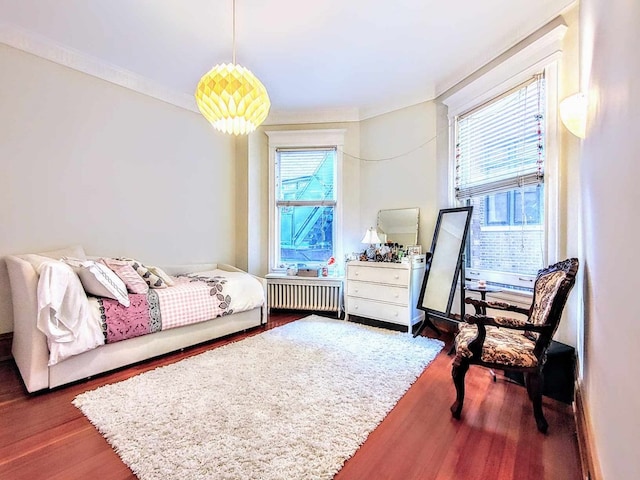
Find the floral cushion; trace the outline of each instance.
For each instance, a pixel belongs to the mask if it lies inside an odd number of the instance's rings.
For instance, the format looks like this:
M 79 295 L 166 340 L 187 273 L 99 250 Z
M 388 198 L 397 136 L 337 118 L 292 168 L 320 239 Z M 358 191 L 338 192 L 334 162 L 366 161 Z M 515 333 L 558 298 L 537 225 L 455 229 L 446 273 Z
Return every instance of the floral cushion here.
M 535 345 L 534 341 L 528 338 L 520 331 L 490 326 L 485 326 L 487 333 L 480 358 L 484 362 L 509 366 L 526 367 L 534 367 L 538 365 L 538 361 L 533 353 Z M 469 358 L 473 355 L 468 347 L 470 342 L 477 336 L 477 326 L 461 322 L 455 341 L 456 355 Z

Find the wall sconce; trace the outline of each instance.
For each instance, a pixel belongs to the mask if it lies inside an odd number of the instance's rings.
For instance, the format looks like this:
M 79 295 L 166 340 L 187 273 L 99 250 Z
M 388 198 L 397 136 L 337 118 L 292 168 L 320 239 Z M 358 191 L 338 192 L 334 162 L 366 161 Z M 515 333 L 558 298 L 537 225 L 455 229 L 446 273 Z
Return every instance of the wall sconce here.
M 586 95 L 580 92 L 566 98 L 560 102 L 559 107 L 561 120 L 565 126 L 571 133 L 584 140 L 586 132 L 587 110 L 588 104 Z

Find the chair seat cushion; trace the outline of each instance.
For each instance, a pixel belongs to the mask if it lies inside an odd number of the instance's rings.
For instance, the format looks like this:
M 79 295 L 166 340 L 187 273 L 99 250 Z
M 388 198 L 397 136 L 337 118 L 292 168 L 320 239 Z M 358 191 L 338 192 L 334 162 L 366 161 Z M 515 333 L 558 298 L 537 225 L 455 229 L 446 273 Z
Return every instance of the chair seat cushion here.
M 483 362 L 508 366 L 525 367 L 534 367 L 538 365 L 538 361 L 534 354 L 535 342 L 524 336 L 522 332 L 505 328 L 500 328 L 492 326 L 486 326 L 487 332 L 481 356 Z M 455 340 L 456 355 L 471 359 L 472 354 L 468 347 L 470 342 L 477 336 L 477 326 L 460 322 L 459 331 Z

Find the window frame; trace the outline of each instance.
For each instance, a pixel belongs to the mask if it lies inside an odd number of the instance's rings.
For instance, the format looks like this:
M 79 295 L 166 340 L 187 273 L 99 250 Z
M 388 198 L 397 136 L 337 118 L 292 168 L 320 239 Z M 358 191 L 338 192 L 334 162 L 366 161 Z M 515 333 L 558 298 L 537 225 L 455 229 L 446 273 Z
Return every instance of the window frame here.
M 492 212 L 496 212 L 495 204 L 492 205 L 491 199 L 491 195 L 486 195 L 484 200 L 485 204 L 485 224 L 481 227 L 496 226 L 506 227 L 511 226 L 512 204 L 511 195 L 511 191 L 505 191 L 503 192 L 496 192 L 493 196 L 506 195 L 506 218 L 502 219 L 503 220 L 492 219 Z
M 545 78 L 546 115 L 545 124 L 544 211 L 545 248 L 543 254 L 543 264 L 552 263 L 558 259 L 558 225 L 559 217 L 558 152 L 559 148 L 558 125 L 558 62 L 561 56 L 561 51 L 556 50 L 544 55 L 540 54 L 537 60 L 519 58 L 519 70 L 513 71 L 514 65 L 485 74 L 448 97 L 444 102 L 448 107 L 449 128 L 448 195 L 450 205 L 463 206 L 465 202 L 456 200 L 455 194 L 456 117 L 514 88 L 536 73 L 544 72 Z M 531 296 L 531 291 L 522 290 L 532 288 L 536 276 L 466 268 L 465 275 L 468 280 L 483 280 L 503 286 L 506 291 Z M 504 229 L 508 226 L 485 226 L 485 228 Z M 561 30 L 558 35 L 565 33 Z M 523 228 L 519 225 L 514 228 Z
M 540 214 L 540 210 L 537 211 L 537 217 L 535 221 L 531 221 L 521 218 L 518 220 L 516 216 L 524 210 L 525 216 L 526 218 L 526 197 L 529 192 L 516 190 L 511 197 L 510 202 L 513 212 L 512 220 L 514 226 L 536 226 L 542 224 L 542 220 Z M 542 202 L 544 206 L 544 198 L 537 188 L 535 194 L 538 202 Z M 522 197 L 523 207 L 519 209 L 518 206 L 518 198 L 519 194 Z
M 279 218 L 277 205 L 276 174 L 277 149 L 302 149 L 335 148 L 336 159 L 334 185 L 335 199 L 333 225 L 334 231 L 334 258 L 343 258 L 343 224 L 342 220 L 343 214 L 342 188 L 343 176 L 343 149 L 346 129 L 318 129 L 316 130 L 280 130 L 266 131 L 269 141 L 269 249 L 268 256 L 269 272 L 274 273 L 281 273 L 286 271 L 286 266 L 282 264 L 280 257 L 280 239 Z M 318 265 L 322 262 L 306 262 L 311 266 Z

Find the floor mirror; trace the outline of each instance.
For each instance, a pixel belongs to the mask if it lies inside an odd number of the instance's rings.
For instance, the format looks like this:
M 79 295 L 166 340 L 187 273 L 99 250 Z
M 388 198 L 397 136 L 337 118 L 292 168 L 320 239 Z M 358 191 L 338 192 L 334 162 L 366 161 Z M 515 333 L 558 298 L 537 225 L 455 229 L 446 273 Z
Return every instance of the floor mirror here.
M 433 318 L 450 319 L 451 309 L 456 291 L 459 285 L 461 289 L 461 311 L 464 315 L 464 281 L 458 282 L 459 277 L 464 278 L 464 253 L 467 240 L 470 221 L 473 206 L 464 207 L 444 209 L 440 210 L 435 229 L 430 251 L 431 255 L 427 263 L 417 307 L 425 312 L 425 317 L 413 336 L 417 336 L 426 325 L 438 333 L 439 333 L 432 321 Z

